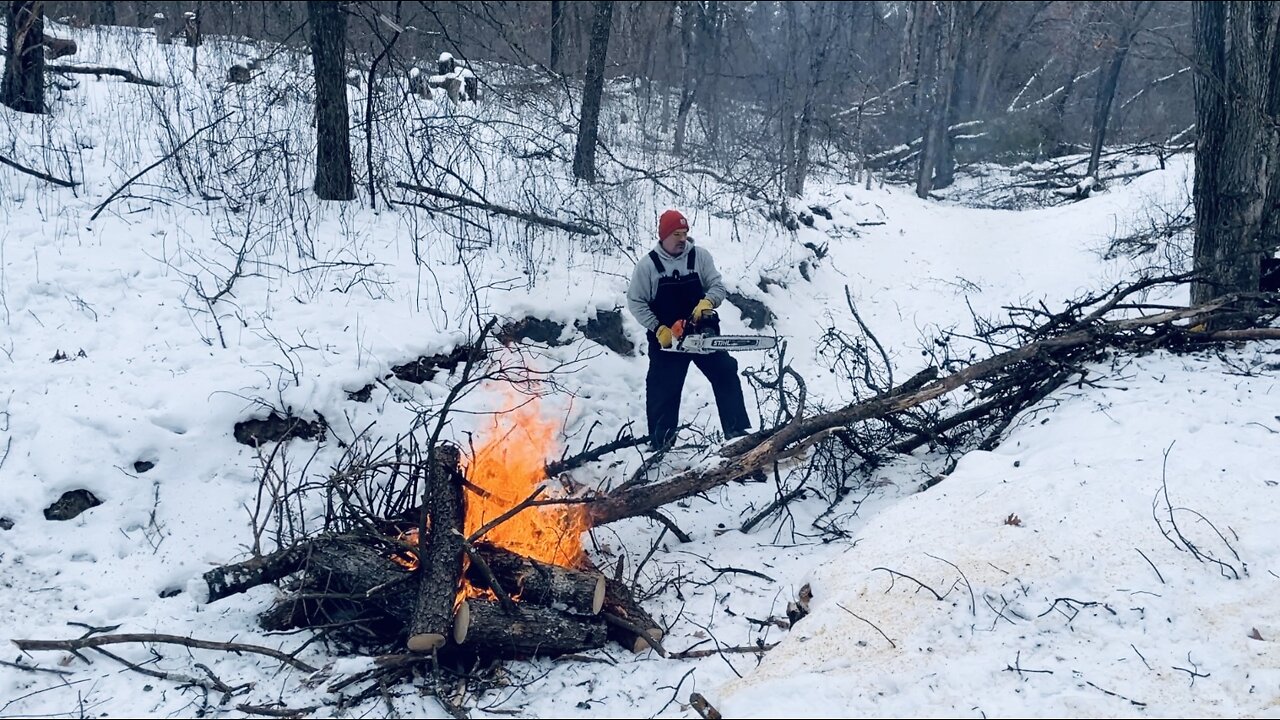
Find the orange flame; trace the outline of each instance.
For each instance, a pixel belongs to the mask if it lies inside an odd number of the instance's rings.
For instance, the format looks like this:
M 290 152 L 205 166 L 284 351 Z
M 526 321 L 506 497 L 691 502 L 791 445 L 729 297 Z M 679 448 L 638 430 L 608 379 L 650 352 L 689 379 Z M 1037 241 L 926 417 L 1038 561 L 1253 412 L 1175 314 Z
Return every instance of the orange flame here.
M 525 500 L 546 480 L 545 465 L 547 459 L 559 455 L 555 421 L 542 418 L 536 400 L 531 400 L 514 410 L 494 415 L 483 441 L 477 448 L 466 473 L 471 483 L 484 490 L 485 494 L 468 491 L 464 532 L 469 536 L 491 521 Z M 486 533 L 484 540 L 530 558 L 565 566 L 572 566 L 582 555 L 581 533 L 589 527 L 581 505 L 550 505 L 527 508 Z
M 531 496 L 546 479 L 545 459 L 559 455 L 554 421 L 543 418 L 535 401 L 531 400 L 511 411 L 494 415 L 466 471 L 469 482 L 480 490 L 467 488 L 464 533 L 469 537 L 490 521 L 502 515 Z M 550 505 L 527 508 L 485 533 L 483 540 L 524 556 L 561 566 L 573 566 L 583 554 L 581 534 L 590 527 L 580 505 Z M 459 597 L 494 597 L 491 592 L 464 582 Z M 394 561 L 411 570 L 417 567 L 417 556 L 407 551 L 392 557 Z M 400 534 L 400 541 L 417 544 L 417 529 Z

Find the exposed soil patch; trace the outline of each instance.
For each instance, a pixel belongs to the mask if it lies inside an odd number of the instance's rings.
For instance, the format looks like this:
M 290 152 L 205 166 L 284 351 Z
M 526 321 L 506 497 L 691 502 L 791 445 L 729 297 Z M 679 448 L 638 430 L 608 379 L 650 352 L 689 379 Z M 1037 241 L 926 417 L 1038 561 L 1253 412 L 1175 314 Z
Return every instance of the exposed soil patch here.
M 55 502 L 43 511 L 46 519 L 53 521 L 63 521 L 73 519 L 89 509 L 102 504 L 101 500 L 88 490 L 84 489 L 77 489 L 66 492 Z
M 315 421 L 308 421 L 292 416 L 281 416 L 273 410 L 266 419 L 251 419 L 236 423 L 234 430 L 235 439 L 242 444 L 255 447 L 267 442 L 277 442 L 291 438 L 308 439 L 324 439 L 325 425 L 322 417 Z

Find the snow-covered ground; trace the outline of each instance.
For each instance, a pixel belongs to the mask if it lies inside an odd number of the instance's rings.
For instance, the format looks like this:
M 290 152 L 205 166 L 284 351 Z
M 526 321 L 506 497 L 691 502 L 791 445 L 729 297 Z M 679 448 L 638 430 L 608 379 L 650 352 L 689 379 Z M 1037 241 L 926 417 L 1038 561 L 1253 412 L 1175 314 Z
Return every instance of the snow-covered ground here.
M 555 129 L 571 116 L 550 97 L 508 107 L 495 92 L 476 109 L 426 101 L 378 135 L 381 179 L 459 188 L 398 151 L 400 128 L 433 127 L 434 154 L 499 203 L 607 225 L 612 233 L 586 238 L 474 213 L 316 201 L 311 193 L 306 63 L 277 54 L 253 86 L 224 88 L 225 67 L 252 54 L 246 46 L 206 48 L 193 75 L 187 49 L 153 47 L 129 31 L 80 31 L 80 62 L 123 66 L 172 85 L 161 90 L 80 76 L 46 120 L 0 110 L 1 154 L 83 183 L 68 191 L 0 166 L 0 639 L 78 637 L 86 625 L 298 649 L 310 634 L 268 635 L 255 622 L 277 592 L 268 586 L 214 603 L 200 602 L 201 573 L 248 555 L 262 469 L 255 451 L 234 441 L 233 424 L 278 409 L 329 422 L 325 442 L 291 440 L 282 452 L 295 473 L 326 474 L 358 429 L 393 438 L 449 391 L 447 374 L 418 386 L 389 377 L 391 366 L 450 349 L 475 329 L 476 313 L 565 321 L 564 344 L 525 356 L 537 370 L 569 363 L 539 407 L 571 450 L 643 419 L 644 357 L 621 356 L 581 337 L 571 325 L 620 306 L 633 262 L 647 250 L 661 208 L 681 207 L 733 290 L 767 303 L 815 402 L 832 408 L 852 398 L 818 351 L 828 326 L 853 327 L 845 289 L 904 377 L 924 365 L 922 350 L 935 330 L 971 331 L 973 318 L 1041 299 L 1050 306 L 1130 277 L 1146 260 L 1103 260 L 1109 239 L 1186 200 L 1191 173 L 1186 157 L 1079 203 L 1015 212 L 917 200 L 908 189 L 815 181 L 801 205 L 823 205 L 831 214 L 792 234 L 701 175 L 667 179 L 678 195 L 638 180 L 594 191 L 573 185 L 563 159 L 574 138 Z M 604 566 L 625 555 L 628 574 L 660 543 L 639 574 L 651 613 L 669 625 L 668 650 L 780 643 L 768 652 L 672 661 L 611 646 L 588 654 L 603 662 L 535 660 L 507 665 L 508 687 L 463 699 L 474 716 L 693 716 L 688 694 L 698 691 L 727 716 L 1280 716 L 1280 609 L 1278 344 L 1256 343 L 1215 353 L 1114 358 L 1093 368 L 1101 386 L 1064 387 L 1014 425 L 995 451 L 968 453 L 941 484 L 917 491 L 940 458 L 911 456 L 878 471 L 824 518 L 845 540 L 812 527 L 828 503 L 816 492 L 747 534 L 736 528 L 775 497 L 774 483 L 735 483 L 665 509 L 693 542 L 680 544 L 647 519 L 600 527 L 585 544 Z M 230 701 L 132 671 L 107 658 L 11 649 L 0 666 L 0 716 L 190 716 L 204 709 L 241 717 L 236 705 L 320 706 L 315 716 L 339 714 L 324 683 L 263 657 L 171 647 L 118 646 L 113 652 L 153 670 L 200 676 L 200 663 L 230 685 L 254 684 Z M 446 433 L 464 446 L 511 397 L 496 383 L 470 395 Z M 445 716 L 437 702 L 408 688 L 343 712 L 360 716 Z M 682 416 L 714 440 L 718 431 L 709 384 L 691 372 Z M 629 476 L 642 458 L 633 450 L 572 473 L 577 483 L 605 489 Z M 200 128 L 229 112 L 231 117 L 197 137 L 181 161 L 156 168 L 90 219 L 116 188 Z M 69 522 L 46 521 L 41 510 L 75 488 L 87 488 L 104 502 Z M 369 666 L 312 643 L 298 657 L 334 677 Z M 813 590 L 812 612 L 789 631 L 751 621 L 780 615 L 806 582 Z M 1167 539 L 1171 515 L 1182 535 L 1229 567 L 1202 562 Z M 605 137 L 629 138 L 635 129 L 606 113 Z M 773 369 L 774 356 L 741 356 L 744 367 Z M 688 450 L 668 461 L 680 467 L 709 460 Z M 471 115 L 502 123 L 500 133 L 472 124 Z M 461 152 L 463 135 L 482 147 L 475 157 Z M 642 330 L 625 316 L 627 334 L 642 345 Z M 347 395 L 375 382 L 368 403 Z M 747 331 L 730 309 L 725 331 Z M 515 156 L 550 149 L 550 160 Z

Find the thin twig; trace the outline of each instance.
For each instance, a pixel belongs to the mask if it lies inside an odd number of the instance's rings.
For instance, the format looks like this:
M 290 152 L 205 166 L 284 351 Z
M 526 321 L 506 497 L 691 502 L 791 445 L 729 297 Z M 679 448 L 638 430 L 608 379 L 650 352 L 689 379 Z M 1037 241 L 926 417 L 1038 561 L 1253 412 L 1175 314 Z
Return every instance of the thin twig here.
M 1146 707 L 1146 703 L 1134 700 L 1131 699 L 1119 694 L 1100 687 L 1090 681 L 1086 681 L 1086 684 L 1106 694 L 1126 701 L 1138 707 Z
M 524 500 L 487 523 L 466 538 L 467 542 L 472 543 L 476 542 L 482 538 L 485 534 L 491 530 L 530 506 L 537 496 L 541 494 L 545 489 L 545 483 L 536 487 L 534 491 Z
M 514 601 L 497 580 L 488 564 L 480 555 L 472 544 L 466 538 L 462 538 L 463 547 L 469 558 L 483 577 L 491 590 L 495 593 L 503 609 L 510 615 L 517 618 L 522 617 L 523 613 Z M 456 529 L 451 530 L 461 537 L 461 532 Z
M 667 657 L 672 660 L 701 658 L 723 653 L 744 654 L 763 654 L 775 648 L 778 643 L 728 647 L 722 647 L 714 649 L 698 650 L 689 650 L 673 653 Z
M 963 572 L 957 565 L 947 560 L 928 553 L 924 553 L 929 557 L 938 560 L 947 564 L 956 570 L 960 575 L 969 591 L 971 598 L 971 614 L 976 616 L 976 604 L 975 595 L 972 586 Z
M 1166 584 L 1164 579 L 1162 575 L 1158 569 L 1150 559 L 1139 549 L 1135 547 L 1135 551 L 1136 551 L 1146 560 L 1156 574 L 1158 578 L 1162 584 Z
M 198 129 L 175 147 L 168 153 L 131 177 L 119 187 L 105 200 L 99 205 L 88 221 L 93 222 L 105 208 L 133 182 L 175 155 L 202 133 L 230 117 L 233 113 L 226 114 Z
M 48 673 L 66 676 L 75 674 L 71 671 L 62 670 L 53 668 L 46 668 L 2 660 L 0 660 L 0 665 L 7 666 L 27 671 Z
M 245 652 L 264 655 L 308 673 L 315 672 L 317 669 L 283 652 L 270 648 L 250 644 L 210 641 L 181 636 L 164 634 L 131 633 L 115 635 L 102 635 L 65 640 L 15 639 L 11 641 L 20 649 L 26 652 L 41 650 L 75 651 L 88 648 L 96 648 L 107 645 L 133 643 L 146 643 L 173 644 L 193 648 L 216 650 L 236 653 Z
M 876 567 L 871 571 L 882 570 L 888 573 L 893 577 L 901 577 L 913 581 L 921 588 L 929 591 L 937 600 L 941 601 L 945 599 L 944 596 L 940 595 L 937 591 L 913 577 L 885 567 Z M 889 588 L 892 589 L 893 582 Z
M 840 603 L 836 603 L 840 608 L 856 618 L 867 624 L 877 631 L 890 645 L 892 647 L 896 649 L 896 644 L 876 625 L 868 620 L 858 615 Z

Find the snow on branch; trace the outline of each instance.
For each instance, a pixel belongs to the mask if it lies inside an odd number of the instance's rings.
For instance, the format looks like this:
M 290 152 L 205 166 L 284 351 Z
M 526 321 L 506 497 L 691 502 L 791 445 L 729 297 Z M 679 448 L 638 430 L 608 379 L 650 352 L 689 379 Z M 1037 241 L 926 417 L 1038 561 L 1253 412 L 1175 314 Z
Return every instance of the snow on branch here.
M 1062 85 L 1046 95 L 1021 107 L 1015 107 L 1017 99 L 1021 97 L 1021 93 L 1013 100 L 1006 111 L 1011 113 L 1018 112 L 1022 112 L 1038 106 L 1054 98 L 1058 95 L 1066 91 L 1067 85 Z M 1100 70 L 1100 65 L 1077 76 L 1072 81 L 1072 85 L 1090 77 Z
M 1187 66 L 1173 73 L 1155 79 L 1146 86 L 1135 93 L 1121 104 L 1120 109 L 1122 110 L 1138 99 L 1149 90 L 1163 83 L 1176 78 L 1192 70 L 1191 66 Z

